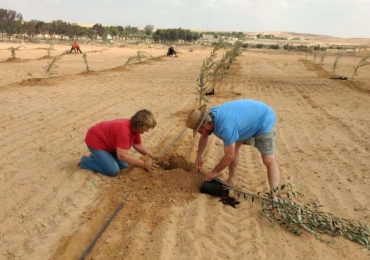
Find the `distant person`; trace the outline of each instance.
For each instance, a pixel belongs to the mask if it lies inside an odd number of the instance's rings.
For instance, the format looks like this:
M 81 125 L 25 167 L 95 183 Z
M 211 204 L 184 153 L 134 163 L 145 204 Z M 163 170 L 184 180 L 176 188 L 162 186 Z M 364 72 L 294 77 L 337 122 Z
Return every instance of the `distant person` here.
M 130 119 L 118 119 L 101 122 L 93 126 L 88 130 L 85 138 L 85 142 L 92 155 L 88 156 L 83 156 L 79 164 L 80 168 L 95 171 L 107 176 L 113 177 L 118 175 L 121 169 L 128 168 L 129 164 L 143 168 L 149 172 L 158 166 L 151 160 L 144 161 L 133 156 L 128 153 L 129 149 L 132 147 L 138 152 L 143 155 L 148 155 L 149 157 L 153 157 L 150 151 L 143 144 L 140 135 L 155 127 L 156 122 L 151 112 L 145 109 L 136 112 Z
M 260 152 L 263 163 L 266 167 L 267 171 L 267 175 L 271 191 L 271 195 L 275 200 L 276 194 L 272 192 L 279 185 L 280 173 L 278 165 L 275 158 L 275 130 L 276 116 L 274 112 L 268 105 L 256 100 L 246 99 L 227 102 L 207 110 L 205 105 L 197 109 L 192 110 L 187 119 L 187 127 L 193 130 L 194 137 L 198 131 L 201 135 L 198 144 L 198 148 L 195 163 L 199 170 L 203 165 L 203 153 L 207 145 L 209 135 L 213 133 L 219 138 L 223 140 L 224 146 L 224 155 L 217 164 L 210 172 L 206 174 L 205 179 L 210 180 L 220 175 L 222 170 L 228 167 L 229 171 L 229 176 L 225 183 L 230 186 L 235 185 L 235 175 L 239 160 L 239 149 L 243 144 L 255 146 Z
M 172 46 L 170 47 L 169 47 L 167 52 L 167 56 L 177 56 L 177 54 L 173 46 Z
M 78 52 L 82 54 L 82 52 L 80 48 L 79 44 L 76 39 L 75 41 L 74 39 L 74 43 L 73 41 L 70 51 L 71 54 L 73 50 L 76 54 Z

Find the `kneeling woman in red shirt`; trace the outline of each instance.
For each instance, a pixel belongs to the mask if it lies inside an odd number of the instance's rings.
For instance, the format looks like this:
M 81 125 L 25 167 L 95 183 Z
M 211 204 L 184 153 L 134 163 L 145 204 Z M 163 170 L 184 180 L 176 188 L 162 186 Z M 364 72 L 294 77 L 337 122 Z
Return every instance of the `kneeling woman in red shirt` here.
M 145 109 L 137 112 L 129 119 L 118 119 L 100 122 L 89 129 L 86 135 L 85 141 L 91 153 L 90 157 L 82 156 L 80 164 L 80 168 L 95 171 L 107 176 L 113 177 L 118 175 L 121 169 L 127 168 L 129 163 L 130 164 L 141 167 L 148 171 L 152 170 L 158 166 L 155 163 L 150 161 L 146 162 L 131 155 L 129 155 L 128 150 L 132 147 L 141 154 L 152 156 L 149 150 L 142 144 L 141 135 L 142 134 L 155 127 L 156 122 L 151 112 Z

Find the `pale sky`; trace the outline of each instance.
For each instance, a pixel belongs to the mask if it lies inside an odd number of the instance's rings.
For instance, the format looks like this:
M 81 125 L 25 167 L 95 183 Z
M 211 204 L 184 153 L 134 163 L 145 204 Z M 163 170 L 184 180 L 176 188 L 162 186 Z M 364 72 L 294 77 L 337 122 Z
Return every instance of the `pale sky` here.
M 91 24 L 100 23 L 104 25 L 116 25 L 142 27 L 149 24 L 156 28 L 176 28 L 219 31 L 267 32 L 277 31 L 309 33 L 345 37 L 365 37 L 370 38 L 370 0 L 170 0 L 91 0 L 0 0 L 0 8 L 14 10 L 21 13 L 26 21 L 33 19 L 41 20 L 47 22 L 59 19 L 68 22 Z

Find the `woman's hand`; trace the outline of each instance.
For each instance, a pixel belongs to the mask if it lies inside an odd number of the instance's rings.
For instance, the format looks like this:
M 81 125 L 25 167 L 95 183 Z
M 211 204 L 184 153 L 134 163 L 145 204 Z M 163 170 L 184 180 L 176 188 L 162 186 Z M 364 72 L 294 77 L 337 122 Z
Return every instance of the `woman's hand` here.
M 159 168 L 159 166 L 155 161 L 150 158 L 145 158 L 143 167 L 145 170 L 149 172 L 154 170 L 158 168 Z

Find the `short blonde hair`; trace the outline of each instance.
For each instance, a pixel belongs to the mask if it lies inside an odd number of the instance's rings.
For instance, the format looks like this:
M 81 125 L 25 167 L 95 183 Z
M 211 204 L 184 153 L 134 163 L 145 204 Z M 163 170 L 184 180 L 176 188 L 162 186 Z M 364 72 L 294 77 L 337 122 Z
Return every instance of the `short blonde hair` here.
M 146 129 L 153 128 L 156 126 L 156 119 L 155 121 L 153 114 L 148 110 L 144 109 L 136 112 L 130 119 L 132 128 L 133 128 L 134 132 L 137 132 L 139 129 L 148 128 Z

